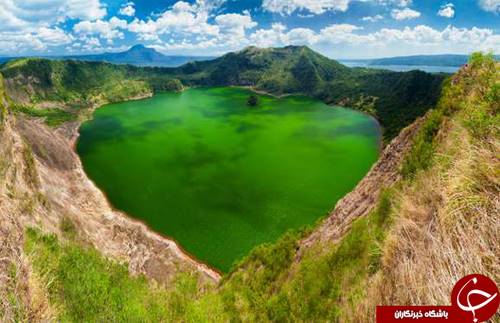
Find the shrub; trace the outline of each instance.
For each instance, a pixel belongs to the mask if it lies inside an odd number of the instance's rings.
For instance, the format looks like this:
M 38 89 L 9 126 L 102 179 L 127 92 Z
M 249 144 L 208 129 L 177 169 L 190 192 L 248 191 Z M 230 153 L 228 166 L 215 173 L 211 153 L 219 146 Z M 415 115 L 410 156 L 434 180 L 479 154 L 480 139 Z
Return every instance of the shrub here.
M 435 149 L 435 138 L 441 126 L 443 119 L 443 112 L 440 110 L 432 110 L 428 115 L 425 121 L 414 140 L 413 146 L 406 156 L 402 164 L 401 172 L 404 179 L 413 179 L 418 170 L 426 169 L 431 165 Z
M 258 95 L 252 94 L 251 94 L 248 99 L 247 101 L 247 105 L 251 107 L 254 107 L 258 105 L 259 101 L 258 97 L 256 96 Z
M 26 248 L 32 259 L 35 268 L 47 282 L 51 282 L 48 289 L 51 302 L 61 308 L 60 320 L 78 322 L 149 322 L 164 321 L 169 316 L 168 293 L 150 285 L 144 277 L 130 278 L 127 266 L 104 259 L 95 249 L 87 249 L 72 243 L 62 246 L 54 235 L 44 235 L 33 229 L 28 229 L 26 236 Z

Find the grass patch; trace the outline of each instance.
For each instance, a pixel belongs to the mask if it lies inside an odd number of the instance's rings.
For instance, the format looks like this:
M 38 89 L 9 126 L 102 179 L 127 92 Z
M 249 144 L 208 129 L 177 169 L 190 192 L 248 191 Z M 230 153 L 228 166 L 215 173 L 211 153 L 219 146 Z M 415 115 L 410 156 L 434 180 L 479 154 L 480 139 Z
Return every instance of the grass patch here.
M 432 110 L 428 115 L 425 121 L 414 140 L 412 147 L 408 154 L 406 155 L 401 168 L 401 172 L 404 179 L 413 179 L 418 170 L 426 169 L 431 165 L 435 151 L 436 143 L 435 138 L 441 126 L 443 119 L 443 114 L 442 110 Z
M 10 308 L 12 317 L 11 317 L 14 322 L 22 322 L 27 320 L 27 310 L 24 303 L 20 298 L 20 293 L 18 292 L 19 278 L 19 271 L 17 267 L 14 263 L 10 263 L 8 270 L 8 286 L 6 286 L 8 291 L 6 295 L 6 308 Z M 0 318 L 3 317 L 3 313 L 0 312 Z M 0 309 L 2 309 L 1 305 Z
M 227 321 L 219 296 L 212 289 L 201 290 L 196 276 L 188 273 L 180 274 L 171 288 L 167 289 L 146 280 L 144 276 L 134 277 L 130 276 L 126 265 L 106 259 L 93 248 L 86 248 L 72 240 L 65 243 L 59 242 L 55 235 L 46 235 L 35 229 L 28 229 L 25 236 L 25 251 L 29 255 L 35 271 L 46 284 L 50 302 L 54 308 L 59 309 L 58 321 L 69 322 L 215 322 Z M 71 234 L 75 228 L 66 219 L 61 222 L 61 229 Z
M 28 229 L 26 236 L 26 250 L 31 256 L 34 267 L 47 282 L 51 282 L 48 289 L 51 302 L 61 309 L 60 317 L 61 321 L 86 322 L 148 322 L 161 321 L 168 317 L 168 298 L 159 290 L 150 286 L 144 277 L 133 278 L 129 276 L 127 268 L 123 265 L 108 261 L 92 249 L 85 249 L 74 244 L 61 245 L 55 236 L 41 234 L 38 230 Z
M 38 188 L 40 185 L 40 181 L 38 177 L 38 173 L 36 167 L 35 160 L 31 147 L 27 144 L 25 144 L 24 147 L 23 151 L 24 167 L 25 165 L 24 171 L 24 175 L 27 182 L 31 184 L 34 188 Z
M 44 118 L 45 123 L 49 126 L 56 127 L 66 122 L 76 120 L 77 118 L 76 114 L 57 108 L 39 109 L 27 106 L 15 106 L 14 111 L 33 117 Z
M 71 239 L 75 237 L 77 233 L 77 232 L 76 228 L 73 222 L 68 216 L 65 216 L 61 219 L 60 224 L 60 229 L 65 236 Z

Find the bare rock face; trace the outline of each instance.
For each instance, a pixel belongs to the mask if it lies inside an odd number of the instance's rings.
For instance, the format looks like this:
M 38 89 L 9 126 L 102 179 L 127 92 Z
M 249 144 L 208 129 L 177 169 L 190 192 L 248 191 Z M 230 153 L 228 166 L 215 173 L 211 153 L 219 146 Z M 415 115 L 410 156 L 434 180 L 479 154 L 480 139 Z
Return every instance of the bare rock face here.
M 301 241 L 297 254 L 296 259 L 300 260 L 304 251 L 316 244 L 336 242 L 344 236 L 350 228 L 353 221 L 361 216 L 366 215 L 375 208 L 380 194 L 383 189 L 391 186 L 400 179 L 399 168 L 403 160 L 404 155 L 411 148 L 415 134 L 417 133 L 424 119 L 420 119 L 401 131 L 399 135 L 392 140 L 390 144 L 386 146 L 379 159 L 372 167 L 368 173 L 352 192 L 348 193 L 345 197 L 338 201 L 334 209 L 324 221 L 307 237 Z
M 11 115 L 7 124 L 9 148 L 2 152 L 2 158 L 6 159 L 7 169 L 4 176 L 5 189 L 0 196 L 0 223 L 7 221 L 7 217 L 14 217 L 21 232 L 27 227 L 40 227 L 43 231 L 57 234 L 64 239 L 60 228 L 63 220 L 72 222 L 78 233 L 78 238 L 93 246 L 106 256 L 128 264 L 131 274 L 143 274 L 162 283 L 169 284 L 178 273 L 185 272 L 197 273 L 202 281 L 208 283 L 216 282 L 221 278 L 219 273 L 194 259 L 186 253 L 172 240 L 155 233 L 145 225 L 112 208 L 103 194 L 85 174 L 79 158 L 72 148 L 76 138 L 78 124 L 72 125 L 72 129 L 62 129 L 56 130 L 48 127 L 43 122 Z

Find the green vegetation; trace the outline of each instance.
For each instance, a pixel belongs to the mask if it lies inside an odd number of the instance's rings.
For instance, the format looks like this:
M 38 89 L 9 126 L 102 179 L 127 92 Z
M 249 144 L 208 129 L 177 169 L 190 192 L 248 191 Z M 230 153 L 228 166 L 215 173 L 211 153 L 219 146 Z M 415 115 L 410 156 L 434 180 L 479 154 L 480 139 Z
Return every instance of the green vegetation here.
M 470 57 L 468 71 L 482 71 L 481 75 L 478 79 L 477 74 L 464 72 L 463 75 L 458 74 L 456 82 L 461 81 L 465 86 L 461 88 L 462 92 L 461 94 L 468 93 L 473 89 L 479 92 L 479 99 L 464 101 L 463 105 L 460 107 L 463 111 L 465 125 L 473 135 L 475 137 L 480 139 L 499 134 L 500 116 L 500 83 L 495 60 L 492 54 L 484 55 L 480 53 L 475 53 Z M 473 82 L 478 82 L 475 84 L 470 84 Z
M 329 104 L 343 105 L 369 113 L 377 117 L 384 129 L 384 140 L 389 140 L 396 136 L 399 131 L 436 104 L 440 91 L 444 75 L 430 74 L 418 71 L 398 72 L 357 68 L 352 69 L 319 54 L 306 47 L 289 46 L 282 48 L 260 49 L 253 46 L 239 52 L 230 53 L 211 61 L 191 62 L 177 68 L 142 68 L 126 65 L 116 65 L 94 62 L 62 61 L 52 61 L 40 59 L 26 59 L 11 61 L 0 70 L 8 80 L 18 76 L 17 81 L 24 83 L 16 91 L 20 91 L 34 103 L 46 100 L 60 101 L 70 106 L 84 107 L 105 102 L 116 102 L 153 91 L 181 91 L 185 86 L 228 86 L 232 85 L 251 86 L 277 95 L 294 93 L 303 94 L 320 99 Z
M 0 72 L 0 132 L 2 131 L 4 124 L 3 125 L 5 118 L 6 120 L 7 112 L 7 103 L 8 103 L 5 89 L 4 84 L 4 80 L 2 75 Z
M 71 219 L 67 216 L 65 216 L 61 219 L 60 224 L 60 229 L 64 236 L 68 238 L 73 238 L 77 235 L 77 230 L 75 225 Z
M 248 97 L 247 101 L 247 105 L 251 107 L 254 107 L 258 105 L 259 101 L 259 100 L 257 96 L 258 95 L 252 94 Z
M 427 169 L 432 164 L 432 157 L 435 153 L 436 141 L 436 136 L 442 124 L 443 118 L 443 114 L 442 110 L 433 110 L 428 115 L 417 136 L 415 137 L 413 146 L 403 162 L 401 172 L 404 178 L 409 179 L 413 178 L 419 170 Z
M 106 260 L 93 249 L 84 249 L 71 242 L 62 246 L 54 235 L 42 235 L 38 231 L 30 229 L 26 234 L 26 251 L 31 255 L 33 264 L 44 280 L 52 282 L 48 287 L 49 298 L 53 304 L 61 308 L 60 321 L 85 322 L 109 321 L 118 322 L 154 322 L 168 316 L 166 299 L 142 277 L 130 278 L 126 267 Z
M 62 243 L 53 235 L 45 235 L 35 229 L 27 229 L 25 250 L 29 255 L 35 271 L 43 280 L 50 302 L 57 310 L 58 321 L 69 322 L 177 322 L 181 320 L 187 322 L 206 322 L 223 321 L 224 314 L 221 310 L 220 300 L 210 293 L 203 294 L 203 299 L 195 275 L 185 274 L 178 277 L 173 287 L 168 290 L 147 281 L 143 276 L 131 277 L 126 266 L 109 260 L 101 256 L 95 249 L 83 247 L 73 239 Z
M 148 80 L 148 82 L 155 91 L 167 91 L 180 92 L 184 90 L 184 87 L 182 83 L 179 79 L 171 79 L 163 77 L 153 77 Z
M 495 68 L 496 63 L 492 54 L 474 53 L 469 60 L 468 66 L 461 70 L 451 78 L 447 80 L 436 109 L 429 112 L 416 138 L 410 152 L 406 157 L 402 167 L 402 174 L 404 178 L 412 179 L 418 171 L 428 169 L 432 164 L 433 158 L 437 144 L 436 136 L 441 128 L 443 121 L 458 111 L 463 115 L 465 125 L 476 138 L 483 138 L 489 135 L 498 135 L 498 130 L 496 126 L 500 124 L 500 83 L 496 82 L 498 74 Z M 456 100 L 470 92 L 472 88 L 480 93 L 480 100 Z M 481 78 L 477 75 L 481 70 Z
M 73 113 L 57 108 L 51 108 L 41 109 L 28 106 L 13 106 L 12 109 L 13 112 L 22 113 L 29 116 L 34 117 L 44 118 L 45 122 L 52 127 L 56 127 L 66 122 L 76 120 L 77 116 Z
M 17 267 L 12 263 L 11 263 L 9 267 L 8 274 L 8 281 L 10 286 L 6 286 L 9 291 L 5 300 L 2 300 L 7 303 L 7 307 L 14 309 L 13 318 L 16 322 L 20 322 L 25 321 L 28 319 L 25 306 L 19 296 L 16 292 L 17 286 L 20 284 L 19 279 L 19 271 Z M 3 316 L 1 312 L 0 313 L 0 317 Z
M 35 161 L 31 147 L 29 145 L 25 144 L 23 148 L 24 170 L 24 175 L 27 182 L 35 188 L 39 187 L 40 185 L 37 169 L 35 163 Z

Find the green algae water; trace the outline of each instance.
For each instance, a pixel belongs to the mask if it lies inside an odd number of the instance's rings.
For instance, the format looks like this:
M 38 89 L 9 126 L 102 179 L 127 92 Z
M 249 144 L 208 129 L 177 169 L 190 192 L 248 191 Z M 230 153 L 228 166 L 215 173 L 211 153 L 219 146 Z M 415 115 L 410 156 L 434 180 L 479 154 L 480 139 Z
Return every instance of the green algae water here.
M 182 248 L 199 259 L 223 271 L 228 271 L 233 263 L 243 257 L 258 244 L 275 241 L 288 230 L 312 224 L 332 209 L 337 201 L 353 188 L 367 172 L 378 156 L 380 130 L 376 121 L 365 115 L 351 110 L 328 106 L 311 98 L 296 96 L 278 99 L 260 95 L 259 107 L 247 107 L 246 102 L 250 94 L 247 90 L 235 88 L 196 88 L 180 93 L 162 93 L 148 99 L 108 105 L 95 111 L 94 118 L 81 126 L 77 149 L 87 174 L 108 197 L 113 206 L 144 222 L 153 229 L 176 240 Z

